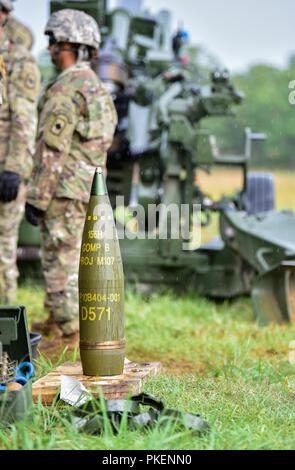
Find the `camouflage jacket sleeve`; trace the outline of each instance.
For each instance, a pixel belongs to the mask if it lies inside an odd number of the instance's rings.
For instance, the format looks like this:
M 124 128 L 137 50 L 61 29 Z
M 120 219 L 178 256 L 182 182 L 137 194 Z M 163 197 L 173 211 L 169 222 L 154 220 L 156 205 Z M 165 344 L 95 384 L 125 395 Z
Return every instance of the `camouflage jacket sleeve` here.
M 28 50 L 31 50 L 33 46 L 34 40 L 33 34 L 29 28 L 14 17 L 10 15 L 7 22 L 6 26 L 6 30 L 10 41 L 14 43 L 23 47 Z
M 84 96 L 84 100 L 86 104 L 86 110 L 87 118 L 78 123 L 77 132 L 84 138 L 89 139 L 95 139 L 95 150 L 100 149 L 100 151 L 105 153 L 110 147 L 112 143 L 116 127 L 118 122 L 118 118 L 115 106 L 111 97 L 107 91 L 103 83 L 100 83 L 96 96 L 90 96 L 90 94 Z
M 3 103 L 4 97 L 4 92 L 5 86 L 4 86 L 6 79 L 6 68 L 2 55 L 0 55 L 0 107 Z
M 27 177 L 30 173 L 32 168 L 32 158 L 34 150 L 37 122 L 37 102 L 40 86 L 40 74 L 37 66 L 33 58 L 26 57 L 21 60 L 16 61 L 13 66 L 8 83 L 8 94 L 7 98 L 9 103 L 11 120 L 11 128 L 10 132 L 8 153 L 5 164 L 5 170 L 15 172 L 23 177 Z
M 34 164 L 33 173 L 28 188 L 27 199 L 29 203 L 42 210 L 47 210 L 57 186 L 61 174 L 62 174 L 66 158 L 70 150 L 73 136 L 79 117 L 79 105 L 69 96 L 60 93 L 52 96 L 45 104 L 39 120 L 39 125 L 36 151 L 34 159 Z

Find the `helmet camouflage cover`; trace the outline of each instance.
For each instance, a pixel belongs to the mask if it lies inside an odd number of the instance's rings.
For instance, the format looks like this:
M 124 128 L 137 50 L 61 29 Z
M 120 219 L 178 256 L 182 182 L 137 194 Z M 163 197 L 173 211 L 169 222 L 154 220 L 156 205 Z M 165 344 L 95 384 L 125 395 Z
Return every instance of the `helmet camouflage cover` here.
M 53 35 L 57 42 L 66 42 L 86 45 L 98 49 L 101 41 L 100 31 L 96 22 L 90 15 L 80 11 L 69 9 L 64 9 L 52 14 L 45 28 L 45 34 L 49 35 Z
M 0 0 L 0 6 L 1 6 L 8 11 L 9 11 L 9 12 L 13 10 L 13 8 L 12 1 L 10 0 Z

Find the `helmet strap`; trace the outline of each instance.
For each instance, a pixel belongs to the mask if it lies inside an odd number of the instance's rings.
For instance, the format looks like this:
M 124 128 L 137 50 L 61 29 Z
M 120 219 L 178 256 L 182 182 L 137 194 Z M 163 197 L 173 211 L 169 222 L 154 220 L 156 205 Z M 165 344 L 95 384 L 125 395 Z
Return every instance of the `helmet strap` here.
M 82 62 L 89 61 L 90 59 L 89 55 L 89 51 L 87 47 L 88 46 L 83 45 L 79 45 L 77 49 L 77 60 L 78 62 Z
M 62 52 L 71 52 L 77 56 L 77 62 L 80 62 L 89 61 L 90 59 L 88 47 L 84 45 L 80 45 L 71 47 L 65 47 L 65 46 L 61 44 L 57 44 L 54 49 L 54 54 L 56 57 Z

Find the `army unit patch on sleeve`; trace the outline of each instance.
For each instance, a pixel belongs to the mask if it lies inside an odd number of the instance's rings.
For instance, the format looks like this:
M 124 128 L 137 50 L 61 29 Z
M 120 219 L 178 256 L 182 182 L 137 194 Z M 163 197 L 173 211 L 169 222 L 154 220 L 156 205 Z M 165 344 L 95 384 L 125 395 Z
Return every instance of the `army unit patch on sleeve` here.
M 45 144 L 47 144 L 50 148 L 61 151 L 67 152 L 70 148 L 78 117 L 76 111 L 76 107 L 71 97 L 61 93 L 55 93 L 48 101 L 39 120 L 44 122 L 43 136 Z
M 51 133 L 55 135 L 55 136 L 59 136 L 61 135 L 68 124 L 68 120 L 66 116 L 62 116 L 61 115 L 57 116 L 51 128 Z
M 36 88 L 37 84 L 37 81 L 35 76 L 31 74 L 28 74 L 25 78 L 25 85 L 27 88 L 31 90 Z
M 75 121 L 71 119 L 71 116 L 69 116 L 62 111 L 59 111 L 49 115 L 46 121 L 44 129 L 44 140 L 47 145 L 52 148 L 58 150 L 63 151 L 67 151 L 71 143 L 72 137 L 74 131 L 75 125 Z
M 40 76 L 38 68 L 36 64 L 32 62 L 25 63 L 20 63 L 15 69 L 13 76 L 11 76 L 11 81 L 16 91 L 17 95 L 35 102 L 39 94 Z

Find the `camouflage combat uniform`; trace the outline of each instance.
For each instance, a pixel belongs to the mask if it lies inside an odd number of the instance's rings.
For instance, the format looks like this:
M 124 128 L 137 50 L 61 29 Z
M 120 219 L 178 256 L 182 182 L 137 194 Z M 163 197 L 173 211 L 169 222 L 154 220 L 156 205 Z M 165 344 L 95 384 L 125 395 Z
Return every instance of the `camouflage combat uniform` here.
M 117 116 L 111 97 L 87 62 L 79 62 L 61 73 L 54 84 L 45 93 L 41 107 L 33 174 L 28 190 L 28 203 L 46 212 L 41 224 L 42 246 L 42 263 L 46 284 L 45 307 L 53 321 L 59 324 L 65 335 L 69 335 L 78 330 L 78 268 L 82 234 L 94 171 L 97 166 L 105 167 L 107 151 L 111 144 L 117 121 Z
M 6 77 L 6 68 L 3 57 L 4 56 L 0 55 L 0 107 L 3 103 L 4 99 L 4 92 Z
M 5 97 L 4 102 L 0 108 L 0 172 L 7 171 L 18 173 L 21 177 L 23 182 L 20 188 L 17 200 L 9 203 L 0 203 L 0 303 L 11 303 L 15 301 L 18 272 L 16 265 L 18 230 L 24 211 L 25 197 L 25 188 L 24 183 L 31 173 L 37 120 L 36 104 L 39 92 L 39 70 L 31 54 L 21 47 L 13 44 L 3 35 L 0 40 L 0 53 L 3 57 L 7 70 L 7 78 L 4 85 L 4 91 Z
M 25 48 L 25 49 L 30 50 L 32 49 L 34 41 L 33 35 L 29 28 L 14 17 L 10 15 L 5 26 L 7 36 L 10 41 Z

